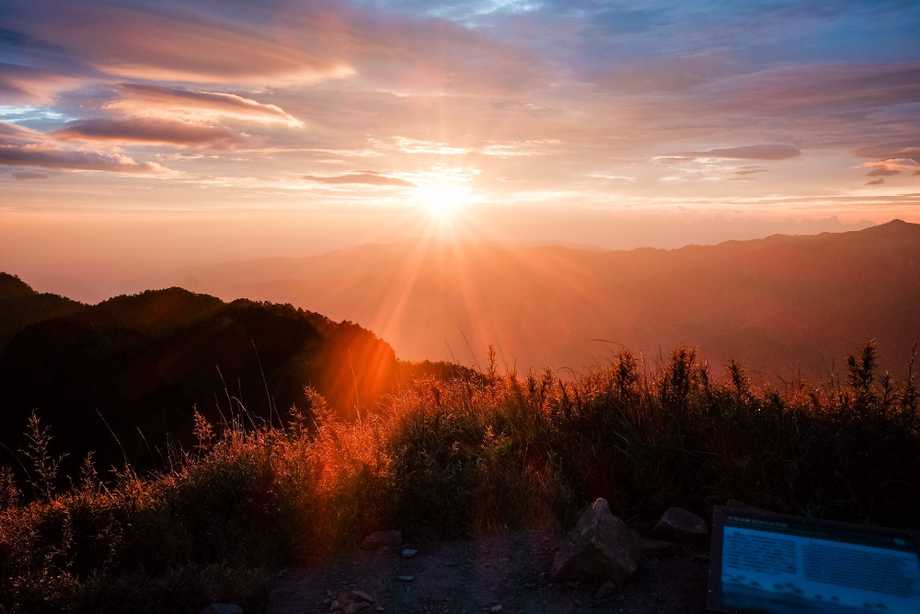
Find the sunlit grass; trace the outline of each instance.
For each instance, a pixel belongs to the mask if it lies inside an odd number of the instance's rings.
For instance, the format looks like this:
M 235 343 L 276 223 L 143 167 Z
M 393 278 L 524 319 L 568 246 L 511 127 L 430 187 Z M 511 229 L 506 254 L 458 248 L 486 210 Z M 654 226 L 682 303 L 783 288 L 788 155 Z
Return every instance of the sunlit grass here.
M 273 569 L 327 553 L 379 528 L 432 526 L 443 535 L 466 535 L 537 525 L 564 526 L 592 497 L 605 496 L 616 514 L 648 522 L 669 505 L 682 505 L 706 515 L 710 506 L 734 499 L 782 512 L 914 528 L 920 517 L 920 427 L 915 386 L 878 374 L 872 347 L 849 361 L 849 382 L 776 391 L 753 388 L 738 365 L 731 365 L 726 381 L 714 381 L 692 351 L 678 350 L 667 363 L 651 369 L 624 352 L 610 367 L 574 381 L 552 375 L 499 375 L 493 360 L 482 372 L 454 381 L 419 380 L 349 421 L 336 416 L 317 393 L 307 390 L 309 412 L 290 415 L 284 428 L 257 425 L 231 416 L 223 431 L 196 417 L 196 449 L 172 454 L 168 469 L 143 477 L 128 467 L 98 473 L 90 460 L 68 488 L 54 473 L 54 441 L 39 421 L 29 426 L 34 445 L 23 460 L 32 480 L 24 482 L 7 469 L 0 474 L 0 604 L 13 612 L 195 611 L 208 601 L 230 599 L 259 606 Z

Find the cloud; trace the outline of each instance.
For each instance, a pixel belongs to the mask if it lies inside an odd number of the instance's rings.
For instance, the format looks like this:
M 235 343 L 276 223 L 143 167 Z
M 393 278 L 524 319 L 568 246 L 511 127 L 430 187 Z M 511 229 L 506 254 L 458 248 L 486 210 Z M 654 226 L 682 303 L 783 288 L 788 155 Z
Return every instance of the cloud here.
M 897 170 L 892 170 L 885 168 L 875 168 L 866 173 L 866 176 L 892 176 L 900 174 L 901 171 Z
M 748 115 L 757 114 L 780 116 L 792 113 L 825 114 L 831 109 L 836 115 L 848 111 L 863 111 L 887 105 L 917 102 L 920 98 L 920 61 L 884 64 L 813 64 L 769 69 L 733 78 L 722 79 L 707 88 L 706 97 L 713 111 L 739 111 Z
M 893 176 L 901 174 L 903 172 L 916 172 L 920 171 L 920 163 L 910 158 L 894 158 L 892 159 L 882 160 L 874 162 L 868 162 L 863 165 L 866 168 L 871 169 L 865 174 L 868 176 Z
M 118 86 L 119 98 L 105 105 L 105 109 L 136 115 L 160 115 L 190 119 L 199 119 L 228 118 L 253 121 L 281 123 L 293 126 L 302 126 L 302 122 L 295 118 L 277 105 L 263 103 L 235 94 L 209 91 L 180 89 L 151 85 L 125 83 Z
M 2 122 L 0 122 L 0 165 L 36 167 L 51 169 L 86 170 L 141 174 L 160 173 L 168 170 L 159 164 L 150 162 L 138 162 L 128 156 L 117 152 L 99 151 L 80 148 L 65 148 L 52 138 L 40 132 Z
M 315 49 L 308 51 L 296 42 L 301 38 L 315 39 L 315 31 L 282 38 L 274 33 L 256 31 L 214 18 L 209 18 L 178 8 L 161 5 L 156 8 L 102 1 L 72 4 L 43 0 L 33 0 L 15 6 L 0 19 L 0 25 L 41 43 L 65 49 L 106 74 L 141 79 L 210 83 L 231 81 L 264 83 L 266 78 L 295 81 L 314 81 L 351 74 L 353 70 L 341 57 Z
M 43 141 L 47 138 L 43 133 L 13 123 L 0 121 L 0 146 L 23 146 Z
M 141 118 L 127 119 L 87 119 L 70 122 L 63 128 L 53 133 L 56 138 L 66 140 L 94 141 L 143 144 L 159 144 L 183 146 L 207 146 L 225 148 L 238 141 L 239 137 L 232 132 L 220 127 L 161 119 Z
M 765 168 L 759 167 L 744 167 L 733 171 L 733 174 L 740 176 L 746 176 L 763 173 L 767 172 Z
M 606 90 L 620 94 L 676 93 L 688 91 L 697 86 L 741 71 L 741 64 L 722 50 L 717 52 L 706 51 L 692 54 L 645 58 L 622 62 L 613 70 L 606 69 L 591 76 L 593 81 Z
M 353 184 L 404 187 L 412 187 L 415 185 L 405 180 L 368 171 L 360 171 L 340 175 L 328 176 L 304 175 L 303 179 L 314 182 L 332 185 L 346 185 Z
M 18 181 L 35 180 L 39 180 L 48 178 L 48 175 L 44 173 L 33 172 L 27 171 L 21 172 L 13 172 L 12 175 L 14 179 Z
M 29 45 L 51 47 L 105 75 L 132 79 L 205 84 L 217 83 L 275 87 L 296 83 L 315 82 L 358 75 L 379 87 L 411 93 L 458 92 L 466 95 L 487 92 L 505 92 L 539 84 L 539 61 L 515 48 L 494 41 L 483 34 L 444 20 L 391 15 L 341 2 L 313 2 L 221 3 L 218 8 L 169 0 L 155 4 L 137 4 L 100 0 L 90 3 L 61 3 L 50 0 L 34 0 L 17 4 L 0 15 L 0 27 L 28 40 Z
M 85 83 L 85 78 L 63 74 L 34 67 L 0 62 L 0 97 L 6 102 L 33 102 L 48 103 L 60 92 L 76 88 Z
M 884 184 L 884 178 L 878 178 L 866 182 L 865 185 L 879 185 Z
M 768 161 L 783 160 L 797 157 L 802 154 L 798 148 L 788 145 L 764 144 L 725 148 L 721 148 L 699 151 L 685 152 L 656 157 L 655 160 L 661 162 L 678 162 L 710 159 L 749 160 L 763 160 Z
M 920 163 L 920 145 L 913 141 L 906 141 L 908 142 L 892 143 L 862 147 L 854 151 L 855 155 L 863 157 L 886 159 L 909 159 L 914 161 Z
M 453 146 L 448 143 L 421 139 L 415 139 L 402 136 L 398 136 L 394 138 L 396 149 L 404 153 L 411 154 L 446 155 L 462 155 L 470 152 L 469 148 Z
M 920 175 L 920 146 L 915 145 L 916 141 L 907 141 L 867 146 L 857 149 L 853 153 L 861 157 L 882 158 L 878 160 L 864 163 L 862 167 L 868 169 L 866 176 L 879 178 L 899 175 L 903 173 L 910 173 L 914 175 Z
M 87 170 L 142 174 L 162 172 L 166 169 L 157 163 L 146 162 L 140 163 L 123 154 L 82 150 L 66 150 L 51 148 L 25 147 L 12 147 L 0 146 L 0 165 L 31 166 L 52 169 Z

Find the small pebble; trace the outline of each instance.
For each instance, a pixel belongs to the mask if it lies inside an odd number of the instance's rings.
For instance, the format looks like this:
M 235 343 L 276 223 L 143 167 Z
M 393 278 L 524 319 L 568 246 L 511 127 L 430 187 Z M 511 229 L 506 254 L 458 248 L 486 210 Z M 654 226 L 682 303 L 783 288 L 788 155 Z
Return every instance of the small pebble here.
M 401 554 L 402 558 L 409 559 L 415 557 L 418 553 L 418 549 L 409 548 L 405 548 L 401 550 Z
M 416 576 L 410 575 L 399 575 L 401 576 L 397 576 L 397 579 L 402 582 L 410 582 L 414 581 L 415 577 Z

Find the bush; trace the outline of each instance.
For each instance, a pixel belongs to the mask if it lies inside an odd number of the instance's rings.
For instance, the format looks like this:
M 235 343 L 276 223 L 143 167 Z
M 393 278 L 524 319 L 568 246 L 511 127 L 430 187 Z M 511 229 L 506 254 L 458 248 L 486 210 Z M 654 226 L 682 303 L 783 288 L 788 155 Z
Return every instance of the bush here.
M 850 357 L 848 383 L 811 388 L 799 385 L 780 391 L 755 389 L 738 365 L 730 363 L 725 381 L 714 379 L 692 350 L 677 350 L 666 365 L 652 371 L 625 352 L 609 368 L 575 379 L 562 379 L 549 372 L 524 378 L 490 372 L 452 381 L 418 380 L 350 422 L 334 415 L 316 392 L 306 391 L 312 419 L 294 413 L 287 426 L 246 429 L 238 423 L 219 432 L 197 417 L 195 452 L 170 455 L 171 470 L 141 477 L 124 467 L 102 483 L 89 457 L 77 485 L 62 491 L 55 480 L 51 433 L 34 418 L 29 429 L 40 442 L 27 458 L 42 470 L 23 494 L 9 469 L 0 470 L 0 605 L 12 612 L 195 611 L 211 600 L 245 601 L 254 610 L 264 603 L 270 571 L 348 545 L 374 529 L 432 527 L 449 536 L 537 525 L 566 524 L 592 497 L 606 496 L 614 513 L 639 524 L 651 523 L 666 506 L 681 505 L 707 514 L 711 505 L 734 499 L 782 512 L 910 528 L 920 524 L 920 419 L 911 370 L 902 385 L 876 370 L 875 348 L 868 346 L 859 357 Z

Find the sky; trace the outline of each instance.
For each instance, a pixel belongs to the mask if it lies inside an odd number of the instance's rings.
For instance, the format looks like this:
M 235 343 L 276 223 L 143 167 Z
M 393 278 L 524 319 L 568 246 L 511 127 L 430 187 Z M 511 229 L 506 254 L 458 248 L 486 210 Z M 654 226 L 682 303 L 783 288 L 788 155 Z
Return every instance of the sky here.
M 44 0 L 4 0 L 0 7 L 0 268 L 89 296 L 187 264 L 318 252 L 356 243 L 398 241 L 429 231 L 509 240 L 613 248 L 678 245 L 757 237 L 774 233 L 846 230 L 898 218 L 920 222 L 920 1 L 702 1 L 598 2 L 579 0 L 318 1 L 178 0 L 67 3 Z M 86 277 L 107 277 L 91 289 Z

